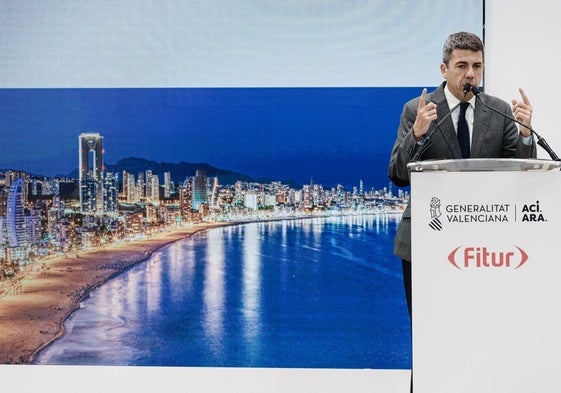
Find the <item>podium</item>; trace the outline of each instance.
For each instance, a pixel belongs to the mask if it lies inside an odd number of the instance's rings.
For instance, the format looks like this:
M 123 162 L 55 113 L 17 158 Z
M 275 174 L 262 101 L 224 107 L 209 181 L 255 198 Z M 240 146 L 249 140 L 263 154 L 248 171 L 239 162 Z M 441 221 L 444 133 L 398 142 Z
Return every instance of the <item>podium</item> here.
M 561 162 L 533 159 L 467 159 L 459 160 L 410 162 L 412 223 L 412 293 L 413 381 L 415 393 L 495 393 L 499 392 L 548 393 L 561 390 Z

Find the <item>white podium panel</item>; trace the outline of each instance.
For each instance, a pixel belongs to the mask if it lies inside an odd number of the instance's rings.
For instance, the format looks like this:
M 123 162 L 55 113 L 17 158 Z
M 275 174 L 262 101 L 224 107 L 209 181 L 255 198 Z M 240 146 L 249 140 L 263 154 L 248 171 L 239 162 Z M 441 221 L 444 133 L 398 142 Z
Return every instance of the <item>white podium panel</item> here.
M 411 173 L 413 312 L 413 380 L 415 393 L 494 393 L 498 392 L 547 393 L 558 390 L 561 366 L 561 196 L 561 171 L 557 170 L 489 171 L 466 172 L 428 171 Z

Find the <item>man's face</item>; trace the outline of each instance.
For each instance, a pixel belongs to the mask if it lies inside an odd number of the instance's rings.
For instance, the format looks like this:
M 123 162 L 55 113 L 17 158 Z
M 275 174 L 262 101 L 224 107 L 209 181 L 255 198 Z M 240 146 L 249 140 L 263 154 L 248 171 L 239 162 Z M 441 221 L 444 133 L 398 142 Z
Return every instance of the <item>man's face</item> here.
M 481 82 L 483 70 L 483 55 L 482 51 L 476 51 L 461 49 L 454 49 L 451 56 L 448 65 L 441 63 L 441 72 L 447 82 L 447 85 L 451 93 L 460 100 L 463 96 L 463 86 L 467 83 L 477 87 Z M 464 99 L 469 100 L 472 96 L 471 92 Z

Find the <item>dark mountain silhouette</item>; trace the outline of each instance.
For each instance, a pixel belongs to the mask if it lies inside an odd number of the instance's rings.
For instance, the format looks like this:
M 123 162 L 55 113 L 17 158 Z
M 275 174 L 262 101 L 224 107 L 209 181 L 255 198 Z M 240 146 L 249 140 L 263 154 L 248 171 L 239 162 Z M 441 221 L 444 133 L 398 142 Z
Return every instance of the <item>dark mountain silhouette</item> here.
M 164 172 L 171 172 L 172 180 L 175 184 L 183 183 L 185 180 L 194 175 L 197 170 L 205 171 L 207 177 L 218 177 L 219 184 L 224 185 L 228 185 L 233 184 L 237 181 L 252 182 L 266 182 L 275 180 L 273 179 L 253 179 L 251 176 L 212 166 L 206 163 L 190 163 L 186 162 L 170 163 L 153 161 L 142 158 L 132 157 L 119 160 L 116 164 L 110 165 L 106 165 L 106 171 L 121 175 L 124 170 L 137 176 L 138 174 L 147 170 L 151 170 L 153 174 L 157 174 L 163 183 Z M 77 169 L 66 176 L 73 178 L 79 178 Z M 292 186 L 298 186 L 292 181 L 283 181 L 284 184 L 288 184 Z
M 119 179 L 122 180 L 122 172 L 126 171 L 135 175 L 135 177 L 140 173 L 149 170 L 158 175 L 161 183 L 163 182 L 164 172 L 170 172 L 174 183 L 178 185 L 190 177 L 195 175 L 196 170 L 205 171 L 207 177 L 218 177 L 219 185 L 233 185 L 236 181 L 253 182 L 265 184 L 275 181 L 279 181 L 283 184 L 295 189 L 301 188 L 303 186 L 290 179 L 276 179 L 267 177 L 253 178 L 248 175 L 224 169 L 218 168 L 206 163 L 194 163 L 184 162 L 174 163 L 160 162 L 134 157 L 130 157 L 119 160 L 116 164 L 106 165 L 106 171 L 119 174 Z M 59 178 L 64 178 L 79 179 L 78 170 L 76 169 L 67 174 L 59 174 L 52 177 Z M 49 176 L 29 173 L 33 177 L 40 178 Z M 10 168 L 12 169 L 0 169 L 0 172 L 5 172 L 9 170 L 19 171 L 19 169 Z M 68 187 L 77 187 L 72 184 Z

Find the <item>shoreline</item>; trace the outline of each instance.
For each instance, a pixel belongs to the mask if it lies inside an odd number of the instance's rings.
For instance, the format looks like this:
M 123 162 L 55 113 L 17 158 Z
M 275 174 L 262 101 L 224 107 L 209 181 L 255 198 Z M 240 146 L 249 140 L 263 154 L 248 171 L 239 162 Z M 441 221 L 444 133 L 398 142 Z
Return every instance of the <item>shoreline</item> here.
M 86 298 L 91 291 L 132 267 L 146 260 L 155 252 L 166 245 L 191 236 L 196 233 L 214 228 L 238 224 L 237 222 L 198 224 L 145 238 L 120 244 L 114 244 L 102 249 L 89 250 L 66 256 L 57 256 L 40 261 L 37 266 L 26 272 L 17 282 L 12 284 L 12 290 L 0 297 L 0 364 L 31 364 L 36 354 L 64 333 L 64 323 L 80 306 L 80 302 Z
M 94 290 L 108 281 L 147 259 L 160 248 L 198 233 L 214 228 L 259 222 L 265 222 L 317 218 L 322 216 L 305 215 L 305 216 L 195 224 L 191 226 L 176 229 L 149 237 L 118 244 L 112 244 L 102 249 L 87 250 L 76 254 L 52 257 L 40 261 L 30 270 L 25 272 L 22 277 L 11 284 L 11 289 L 0 296 L 0 364 L 15 364 L 28 365 L 32 363 L 37 353 L 49 345 L 64 333 L 64 322 L 80 307 L 80 303 Z

